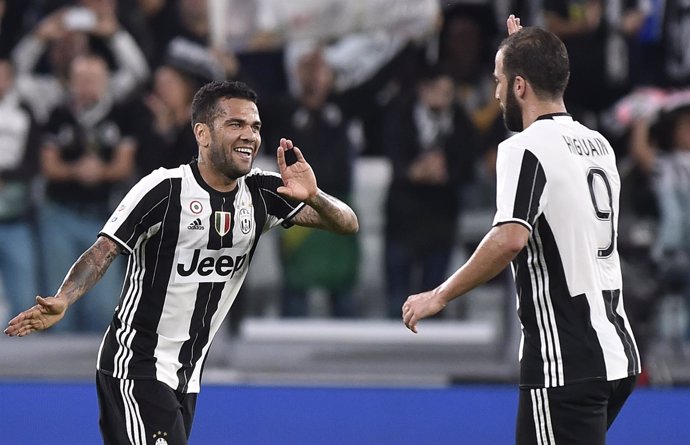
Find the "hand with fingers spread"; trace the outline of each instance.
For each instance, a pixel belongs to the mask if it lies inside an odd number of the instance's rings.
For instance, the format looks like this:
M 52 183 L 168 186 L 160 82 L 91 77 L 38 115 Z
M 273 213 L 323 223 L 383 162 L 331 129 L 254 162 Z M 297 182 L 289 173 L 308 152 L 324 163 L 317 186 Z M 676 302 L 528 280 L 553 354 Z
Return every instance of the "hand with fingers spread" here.
M 286 197 L 300 201 L 307 202 L 317 195 L 318 189 L 315 175 L 311 167 L 305 159 L 300 149 L 294 145 L 290 139 L 281 138 L 277 153 L 277 161 L 282 179 L 284 185 L 277 189 L 278 193 Z M 285 157 L 290 150 L 295 154 L 296 162 L 288 166 Z
M 61 298 L 36 296 L 36 305 L 22 312 L 8 322 L 8 326 L 4 331 L 5 335 L 22 337 L 31 333 L 47 329 L 55 324 L 64 317 L 68 304 L 65 300 Z
M 522 27 L 520 23 L 520 18 L 518 17 L 514 17 L 516 16 L 512 14 L 508 17 L 507 22 L 507 26 L 508 34 L 511 35 L 516 32 L 523 28 Z
M 433 290 L 409 296 L 402 308 L 403 321 L 406 327 L 417 334 L 417 323 L 423 319 L 434 315 L 441 311 L 446 305 L 442 300 L 438 293 Z

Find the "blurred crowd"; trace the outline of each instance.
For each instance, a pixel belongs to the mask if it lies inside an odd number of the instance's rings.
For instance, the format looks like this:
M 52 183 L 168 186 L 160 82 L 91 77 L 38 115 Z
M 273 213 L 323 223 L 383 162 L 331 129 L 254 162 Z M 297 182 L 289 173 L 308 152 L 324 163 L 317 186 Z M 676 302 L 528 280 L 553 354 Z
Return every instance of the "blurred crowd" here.
M 452 254 L 461 241 L 458 228 L 464 212 L 493 208 L 492 183 L 496 147 L 507 135 L 494 93 L 493 58 L 509 12 L 521 16 L 523 24 L 544 26 L 562 38 L 571 56 L 571 80 L 565 96 L 568 110 L 579 120 L 607 135 L 617 153 L 623 181 L 619 239 L 628 308 L 643 350 L 647 339 L 662 337 L 678 344 L 690 339 L 690 55 L 690 3 L 686 0 L 559 0 L 439 1 L 438 19 L 427 32 L 402 36 L 384 30 L 278 41 L 258 38 L 250 45 L 218 45 L 213 36 L 211 0 L 0 0 L 0 273 L 8 316 L 29 307 L 35 295 L 53 295 L 75 258 L 90 245 L 125 190 L 154 169 L 189 162 L 198 150 L 190 126 L 190 102 L 198 86 L 215 78 L 244 80 L 259 93 L 264 143 L 261 156 L 272 157 L 280 137 L 293 138 L 315 170 L 321 188 L 347 202 L 353 203 L 353 175 L 359 159 L 385 159 L 392 173 L 384 188 L 381 265 L 386 307 L 381 316 L 397 319 L 406 296 L 437 285 L 454 267 Z M 332 317 L 366 317 L 356 290 L 363 252 L 360 236 L 337 236 L 300 227 L 281 232 L 275 252 L 282 269 L 280 316 L 309 317 L 308 294 L 315 288 L 326 294 Z M 116 304 L 126 263 L 124 257 L 56 329 L 69 332 L 103 331 Z

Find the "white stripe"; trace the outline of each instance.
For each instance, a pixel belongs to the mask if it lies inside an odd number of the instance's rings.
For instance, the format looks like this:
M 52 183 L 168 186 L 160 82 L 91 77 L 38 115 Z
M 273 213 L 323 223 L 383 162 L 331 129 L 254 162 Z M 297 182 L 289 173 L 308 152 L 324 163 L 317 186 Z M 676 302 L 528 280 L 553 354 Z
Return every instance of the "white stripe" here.
M 144 425 L 135 399 L 133 396 L 133 390 L 134 380 L 124 380 L 120 379 L 120 391 L 123 401 L 126 423 L 126 429 L 129 440 L 134 445 L 146 445 L 146 435 Z
M 540 407 L 541 400 L 539 400 L 538 393 L 536 389 L 531 389 L 530 393 L 532 404 L 533 419 L 535 430 L 535 436 L 537 440 L 537 445 L 544 445 L 546 437 L 543 431 L 543 424 L 542 413 Z
M 548 312 L 548 318 L 550 325 L 550 331 L 553 335 L 552 364 L 551 370 L 553 379 L 555 379 L 555 384 L 552 386 L 561 386 L 565 384 L 564 380 L 563 359 L 557 323 L 553 307 L 553 302 L 550 293 L 550 282 L 547 268 L 546 267 L 546 260 L 544 256 L 544 251 L 540 235 L 537 230 L 536 237 L 540 262 L 543 266 L 544 278 L 544 299 Z
M 532 291 L 532 296 L 537 324 L 540 337 L 541 354 L 543 363 L 544 383 L 547 387 L 551 386 L 549 368 L 551 351 L 552 347 L 551 342 L 551 337 L 547 331 L 547 327 L 545 324 L 543 315 L 545 311 L 542 307 L 543 303 L 539 287 L 544 285 L 541 281 L 541 275 L 534 261 L 536 247 L 535 249 L 533 240 L 529 240 L 527 247 L 528 256 L 527 261 L 527 265 L 530 275 Z
M 132 274 L 135 278 L 133 291 L 130 295 L 130 302 L 131 310 L 128 317 L 122 321 L 126 328 L 123 332 L 122 340 L 125 346 L 123 349 L 127 353 L 122 356 L 122 371 L 128 376 L 128 367 L 130 362 L 133 357 L 133 352 L 131 346 L 137 331 L 131 328 L 139 303 L 142 297 L 143 280 L 146 272 L 145 264 L 147 240 L 142 243 L 139 250 L 141 252 L 138 263 L 140 268 Z
M 545 387 L 563 386 L 564 382 L 563 363 L 557 325 L 549 290 L 549 277 L 542 242 L 538 230 L 534 230 L 534 237 L 528 244 L 528 267 L 532 283 L 534 308 L 540 335 L 542 359 L 543 361 L 544 383 Z
M 538 445 L 556 445 L 555 437 L 553 432 L 547 388 L 542 388 L 538 389 L 530 389 L 530 395 L 532 400 L 533 414 L 533 418 L 535 426 L 535 435 L 537 439 Z
M 136 256 L 129 259 L 131 267 L 129 271 L 129 292 L 124 297 L 119 311 L 117 315 L 121 322 L 121 325 L 114 334 L 118 345 L 120 345 L 114 355 L 113 360 L 113 372 L 115 377 L 122 378 L 127 378 L 127 371 L 124 367 L 124 356 L 127 352 L 124 346 L 126 342 L 124 339 L 129 328 L 129 324 L 127 321 L 132 311 L 132 295 L 136 293 L 137 285 L 137 275 L 136 270 L 138 262 Z
M 145 271 L 145 246 L 148 241 L 144 241 L 140 247 L 139 252 L 139 257 L 132 257 L 132 270 L 130 274 L 130 291 L 123 300 L 123 306 L 118 315 L 121 321 L 122 325 L 116 332 L 116 336 L 118 343 L 122 345 L 118 349 L 114 357 L 114 376 L 121 378 L 128 378 L 128 373 L 127 366 L 132 357 L 131 344 L 134 337 L 134 332 L 131 328 L 131 326 L 138 303 L 141 297 L 141 284 Z
M 544 409 L 544 416 L 546 420 L 546 431 L 550 440 L 549 444 L 556 445 L 556 443 L 552 425 L 550 410 L 550 406 L 548 396 L 548 392 L 546 388 L 541 389 L 542 393 Z

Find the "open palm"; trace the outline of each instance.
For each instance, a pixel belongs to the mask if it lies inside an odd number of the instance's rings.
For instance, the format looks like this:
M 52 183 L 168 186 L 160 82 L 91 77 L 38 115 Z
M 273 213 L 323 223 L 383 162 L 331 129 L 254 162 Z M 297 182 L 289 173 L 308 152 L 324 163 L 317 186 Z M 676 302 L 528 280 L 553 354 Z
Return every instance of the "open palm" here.
M 277 153 L 277 160 L 280 172 L 284 185 L 277 189 L 278 193 L 286 197 L 300 201 L 306 201 L 316 195 L 318 190 L 315 176 L 311 167 L 306 161 L 302 153 L 299 148 L 294 146 L 290 139 L 281 138 L 279 147 Z M 293 151 L 297 160 L 296 162 L 288 166 L 285 157 L 286 151 Z

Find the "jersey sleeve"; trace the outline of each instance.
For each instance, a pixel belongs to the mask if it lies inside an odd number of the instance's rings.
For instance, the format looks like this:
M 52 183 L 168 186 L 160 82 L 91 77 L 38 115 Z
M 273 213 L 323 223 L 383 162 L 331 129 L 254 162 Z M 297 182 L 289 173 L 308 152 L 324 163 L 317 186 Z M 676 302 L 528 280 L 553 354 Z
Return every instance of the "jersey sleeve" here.
M 283 197 L 276 190 L 284 184 L 279 174 L 272 172 L 261 172 L 253 177 L 258 181 L 259 192 L 266 209 L 267 217 L 264 229 L 266 231 L 280 224 L 285 228 L 289 228 L 293 225 L 292 220 L 295 216 L 305 205 L 304 203 Z
M 179 179 L 166 177 L 163 173 L 164 169 L 158 169 L 140 180 L 125 196 L 102 229 L 98 236 L 106 236 L 114 241 L 123 249 L 123 253 L 130 254 L 139 242 L 155 234 L 159 228 L 166 209 L 169 207 L 170 199 L 175 187 L 179 187 Z
M 499 147 L 496 164 L 497 172 L 497 210 L 493 222 L 494 226 L 506 223 L 518 223 L 523 225 L 531 231 L 536 220 L 543 210 L 543 196 L 546 184 L 546 178 L 543 167 L 536 156 L 531 151 L 512 145 L 502 143 Z

